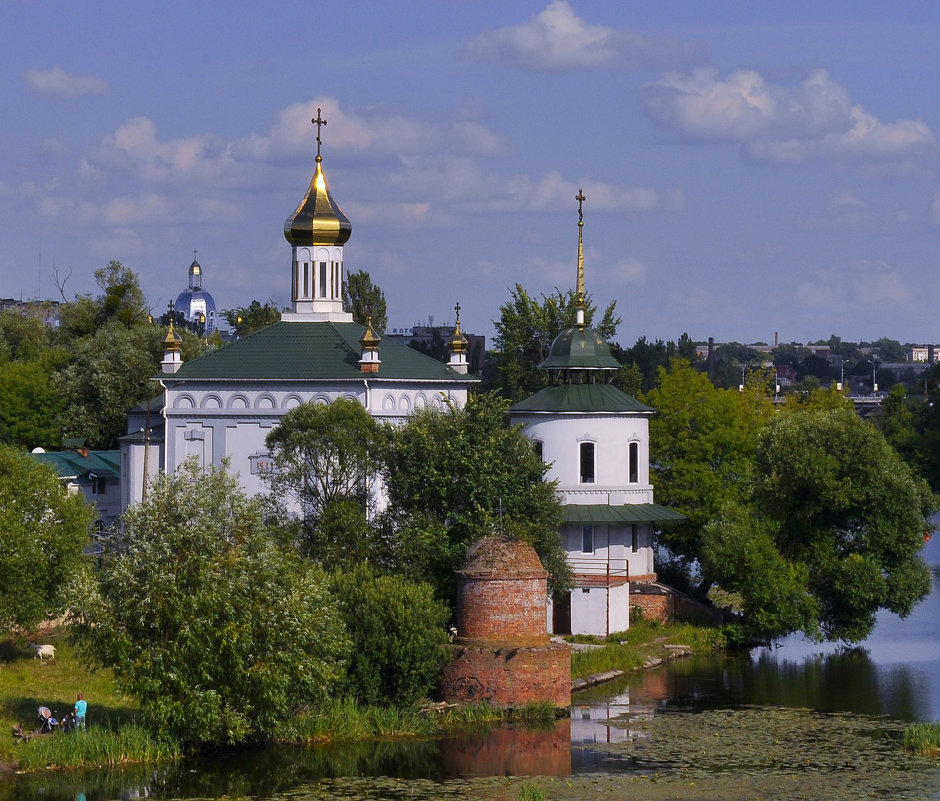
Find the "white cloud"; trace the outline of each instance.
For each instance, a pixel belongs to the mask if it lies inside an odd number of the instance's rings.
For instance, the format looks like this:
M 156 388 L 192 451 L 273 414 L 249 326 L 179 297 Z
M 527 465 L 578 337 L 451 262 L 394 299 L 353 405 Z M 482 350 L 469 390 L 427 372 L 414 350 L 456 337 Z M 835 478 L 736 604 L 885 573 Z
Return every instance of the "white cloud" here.
M 937 151 L 936 137 L 923 121 L 904 119 L 885 124 L 850 100 L 849 93 L 823 70 L 814 70 L 796 87 L 787 87 L 770 83 L 755 71 L 737 71 L 722 79 L 714 68 L 699 68 L 690 73 L 671 72 L 647 88 L 647 108 L 652 117 L 665 127 L 693 140 L 729 141 L 740 143 L 746 154 L 754 160 L 782 164 L 821 160 L 854 164 L 882 161 L 907 161 L 935 156 Z
M 108 81 L 91 75 L 77 75 L 68 72 L 57 66 L 48 70 L 28 70 L 23 75 L 24 80 L 31 89 L 41 95 L 63 99 L 67 99 L 90 95 L 102 95 L 108 91 Z
M 909 308 L 915 298 L 900 269 L 882 260 L 860 260 L 846 267 L 839 266 L 816 271 L 811 280 L 800 281 L 795 287 L 794 302 L 798 305 L 828 313 L 839 311 L 893 307 L 900 309 Z
M 539 71 L 557 71 L 619 67 L 634 68 L 666 68 L 687 65 L 700 60 L 700 52 L 697 46 L 665 38 L 648 38 L 634 32 L 590 24 L 578 17 L 567 0 L 554 0 L 547 7 L 526 22 L 481 34 L 466 45 L 465 52 L 471 57 Z

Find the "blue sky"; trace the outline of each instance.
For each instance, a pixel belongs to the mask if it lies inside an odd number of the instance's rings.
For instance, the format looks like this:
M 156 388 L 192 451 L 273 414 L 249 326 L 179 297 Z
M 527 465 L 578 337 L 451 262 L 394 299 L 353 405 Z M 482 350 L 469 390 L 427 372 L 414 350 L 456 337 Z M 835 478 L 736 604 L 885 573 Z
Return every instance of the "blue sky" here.
M 783 342 L 828 338 L 939 341 L 934 320 L 940 297 L 935 265 L 940 254 L 940 7 L 927 2 L 586 2 L 582 0 L 417 0 L 413 2 L 181 2 L 0 0 L 0 297 L 57 297 L 51 275 L 69 276 L 65 293 L 94 292 L 93 270 L 116 258 L 136 271 L 156 314 L 183 288 L 194 248 L 204 269 L 204 283 L 222 309 L 265 300 L 288 303 L 290 251 L 281 231 L 312 176 L 316 146 L 311 117 L 323 107 L 323 164 L 334 196 L 354 225 L 345 258 L 347 270 L 366 269 L 387 294 L 390 327 L 449 322 L 459 300 L 464 331 L 492 335 L 499 308 L 517 282 L 536 295 L 574 284 L 577 237 L 577 189 L 584 187 L 586 280 L 596 302 L 615 299 L 623 321 L 616 339 L 625 345 L 646 337 Z

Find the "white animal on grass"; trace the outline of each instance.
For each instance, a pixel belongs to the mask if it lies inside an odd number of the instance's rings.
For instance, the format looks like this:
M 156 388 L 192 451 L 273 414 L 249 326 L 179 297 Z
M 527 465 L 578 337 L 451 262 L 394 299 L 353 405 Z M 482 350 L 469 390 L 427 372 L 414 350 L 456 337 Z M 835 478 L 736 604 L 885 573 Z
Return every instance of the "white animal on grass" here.
M 39 644 L 31 642 L 29 644 L 35 653 L 35 657 L 40 659 L 40 662 L 46 658 L 53 659 L 55 658 L 55 647 L 50 644 Z

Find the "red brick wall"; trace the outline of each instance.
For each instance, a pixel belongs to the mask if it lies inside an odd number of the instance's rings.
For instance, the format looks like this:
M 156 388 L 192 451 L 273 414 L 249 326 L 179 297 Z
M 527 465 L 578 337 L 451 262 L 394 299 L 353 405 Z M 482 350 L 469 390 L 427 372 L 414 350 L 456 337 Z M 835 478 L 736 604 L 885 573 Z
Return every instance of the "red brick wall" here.
M 458 636 L 473 640 L 492 640 L 502 643 L 521 641 L 531 642 L 540 640 L 547 641 L 546 623 L 547 583 L 545 578 L 482 579 L 460 576 L 458 580 L 458 591 L 456 623 Z
M 715 608 L 674 592 L 667 594 L 647 594 L 634 591 L 630 596 L 630 603 L 631 609 L 637 607 L 641 609 L 646 620 L 655 621 L 665 623 L 675 619 L 702 623 L 708 625 L 719 625 L 723 622 L 721 612 Z
M 454 658 L 444 670 L 442 681 L 443 697 L 447 702 L 465 704 L 484 701 L 498 707 L 521 706 L 530 702 L 548 702 L 557 707 L 569 707 L 571 700 L 570 650 L 566 645 L 551 644 L 546 646 L 519 648 L 507 647 L 497 648 L 453 646 Z

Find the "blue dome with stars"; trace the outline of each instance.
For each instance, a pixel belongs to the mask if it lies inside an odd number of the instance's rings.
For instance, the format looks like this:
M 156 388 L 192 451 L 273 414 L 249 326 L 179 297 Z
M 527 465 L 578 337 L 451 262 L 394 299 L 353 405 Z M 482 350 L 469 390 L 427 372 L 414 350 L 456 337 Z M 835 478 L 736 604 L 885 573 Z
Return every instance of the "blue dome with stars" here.
M 174 309 L 183 315 L 187 322 L 203 327 L 204 334 L 209 335 L 215 330 L 217 322 L 217 310 L 215 302 L 211 294 L 202 288 L 202 269 L 195 257 L 189 268 L 189 287 L 178 295 Z

